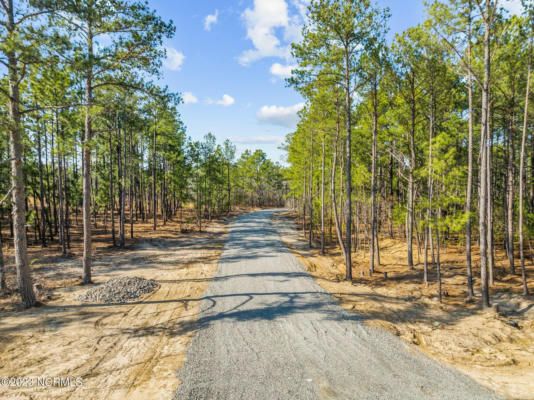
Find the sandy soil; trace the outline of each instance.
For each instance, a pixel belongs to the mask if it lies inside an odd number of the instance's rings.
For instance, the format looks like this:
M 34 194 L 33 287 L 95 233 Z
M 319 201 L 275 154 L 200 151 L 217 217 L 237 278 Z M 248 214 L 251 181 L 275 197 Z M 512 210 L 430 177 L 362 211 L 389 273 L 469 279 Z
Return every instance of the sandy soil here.
M 98 247 L 93 270 L 95 285 L 117 276 L 128 275 L 154 279 L 161 285 L 158 290 L 132 303 L 104 305 L 98 304 L 81 304 L 75 298 L 91 286 L 79 286 L 80 262 L 78 257 L 40 257 L 33 263 L 35 280 L 42 286 L 39 297 L 46 304 L 30 310 L 16 311 L 16 298 L 3 298 L 4 311 L 0 313 L 0 377 L 64 377 L 81 378 L 83 385 L 67 387 L 36 387 L 36 380 L 28 387 L 12 388 L 0 385 L 0 399 L 23 399 L 156 399 L 170 398 L 178 385 L 177 370 L 185 360 L 185 349 L 195 330 L 179 330 L 177 324 L 195 320 L 199 310 L 199 299 L 217 268 L 217 262 L 225 241 L 227 223 L 222 220 L 211 223 L 203 233 L 193 232 L 180 235 L 177 225 L 169 224 L 147 239 L 130 242 L 125 250 L 111 250 L 104 240 Z
M 532 296 L 526 299 L 520 295 L 521 286 L 520 277 L 507 275 L 502 268 L 505 264 L 504 255 L 500 253 L 496 254 L 497 276 L 495 285 L 491 290 L 492 301 L 500 305 L 500 312 L 483 312 L 477 304 L 466 304 L 464 255 L 461 249 L 450 246 L 445 248 L 442 254 L 443 289 L 446 294 L 442 304 L 437 303 L 437 284 L 431 283 L 427 289 L 422 282 L 422 264 L 417 265 L 415 272 L 406 267 L 405 242 L 400 240 L 381 239 L 381 264 L 372 278 L 368 276 L 368 252 L 356 252 L 353 283 L 344 281 L 344 263 L 339 251 L 332 249 L 323 257 L 317 249 L 309 249 L 301 231 L 297 231 L 293 213 L 282 213 L 274 216 L 275 224 L 285 244 L 294 251 L 322 287 L 332 293 L 342 306 L 367 318 L 367 323 L 384 327 L 409 342 L 440 362 L 457 368 L 485 386 L 508 398 L 519 399 L 534 399 L 534 300 Z M 534 269 L 531 264 L 528 271 L 530 289 L 534 290 Z M 433 270 L 430 276 L 431 282 L 435 281 L 435 274 Z M 388 279 L 383 278 L 387 270 Z

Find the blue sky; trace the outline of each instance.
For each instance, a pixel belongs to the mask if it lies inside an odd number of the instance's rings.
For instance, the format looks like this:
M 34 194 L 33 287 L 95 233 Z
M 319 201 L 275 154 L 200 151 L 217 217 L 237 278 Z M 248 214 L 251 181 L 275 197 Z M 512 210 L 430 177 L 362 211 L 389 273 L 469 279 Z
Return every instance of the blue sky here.
M 182 93 L 185 103 L 180 106 L 180 112 L 187 129 L 187 134 L 195 139 L 200 139 L 209 132 L 213 133 L 220 143 L 229 137 L 236 145 L 238 153 L 246 149 L 263 149 L 273 161 L 282 161 L 284 154 L 278 148 L 286 134 L 294 130 L 297 112 L 302 106 L 303 99 L 292 89 L 285 86 L 284 78 L 294 62 L 288 55 L 290 41 L 298 40 L 302 18 L 307 0 L 149 0 L 149 4 L 165 19 L 172 19 L 176 27 L 175 37 L 165 43 L 168 56 L 164 64 L 162 83 L 173 91 Z M 392 15 L 389 23 L 390 36 L 422 21 L 424 14 L 423 0 L 374 0 L 381 6 L 389 7 Z

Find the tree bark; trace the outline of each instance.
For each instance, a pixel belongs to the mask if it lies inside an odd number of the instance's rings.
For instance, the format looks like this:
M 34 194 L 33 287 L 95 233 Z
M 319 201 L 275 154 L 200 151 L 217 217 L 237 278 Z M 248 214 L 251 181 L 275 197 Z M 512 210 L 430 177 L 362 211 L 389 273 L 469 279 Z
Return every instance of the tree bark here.
M 9 125 L 11 168 L 12 200 L 12 207 L 14 230 L 14 240 L 15 260 L 19 293 L 24 307 L 28 308 L 37 304 L 33 288 L 33 283 L 27 257 L 27 241 L 25 229 L 26 224 L 25 191 L 24 187 L 22 155 L 23 151 L 22 138 L 22 128 L 19 109 L 20 104 L 19 83 L 19 70 L 17 57 L 13 49 L 6 53 L 8 60 L 9 111 Z M 7 30 L 10 36 L 16 35 L 15 30 L 13 0 L 7 0 L 8 10 Z
M 227 162 L 227 187 L 228 205 L 227 212 L 230 213 L 231 211 L 231 187 L 230 176 L 230 172 L 231 164 L 229 159 Z
M 122 147 L 123 147 L 120 128 L 119 124 L 118 131 L 117 154 L 118 178 L 118 182 L 119 208 L 119 247 L 124 249 L 125 241 L 125 222 L 124 199 L 124 175 L 123 166 Z
M 339 137 L 339 118 L 336 124 L 336 135 L 334 143 L 332 168 L 331 175 L 331 191 L 335 224 L 336 234 L 342 252 L 345 260 L 346 258 L 346 253 L 345 244 L 343 240 L 340 219 L 338 215 L 338 208 L 336 198 L 335 183 L 335 179 L 337 164 L 338 141 Z
M 432 85 L 430 92 L 431 92 L 430 107 L 429 132 L 429 149 L 428 172 L 427 191 L 428 189 L 428 203 L 425 228 L 425 241 L 424 270 L 424 283 L 428 288 L 428 240 L 432 241 L 430 222 L 432 211 L 432 199 L 433 195 L 432 190 L 433 183 L 432 174 L 432 148 L 434 133 L 434 89 Z M 432 250 L 432 258 L 433 256 L 433 248 Z
M 491 100 L 490 103 L 488 113 L 488 131 L 489 139 L 487 161 L 487 185 L 488 197 L 487 195 L 488 204 L 487 219 L 488 217 L 487 235 L 488 257 L 488 282 L 490 286 L 494 286 L 494 252 L 493 229 L 493 209 L 492 176 L 493 139 L 492 116 Z
M 129 141 L 129 174 L 130 179 L 129 186 L 129 207 L 130 229 L 130 238 L 133 239 L 134 237 L 134 205 L 136 204 L 135 200 L 134 185 L 134 180 L 133 157 L 133 142 L 132 133 L 130 130 Z
M 52 183 L 52 204 L 54 220 L 54 235 L 57 235 L 59 230 L 58 227 L 58 210 L 56 198 L 56 191 L 58 187 L 56 173 L 55 158 L 53 154 L 51 154 Z M 58 122 L 57 119 L 54 123 L 54 128 L 51 133 L 51 149 L 54 150 L 54 139 L 58 137 Z
M 63 167 L 64 161 L 62 151 L 58 151 L 58 189 L 59 211 L 59 230 L 60 242 L 62 249 L 62 255 L 67 255 L 67 245 L 65 223 L 65 215 L 64 210 L 65 206 L 64 195 L 64 190 Z M 58 116 L 56 110 L 55 115 L 56 123 L 58 123 Z
M 3 251 L 2 235 L 0 233 L 0 290 L 6 290 L 7 288 L 6 282 L 5 269 Z
M 321 239 L 320 237 L 321 243 L 321 254 L 325 255 L 325 225 L 324 227 L 325 219 L 325 146 L 326 136 L 327 135 L 323 134 L 322 143 L 322 148 L 321 171 Z
M 54 233 L 52 227 L 52 218 L 50 206 L 51 202 L 51 198 L 50 189 L 51 187 L 49 178 L 48 159 L 48 142 L 46 132 L 46 128 L 45 127 L 44 144 L 44 149 L 45 155 L 44 170 L 46 174 L 46 202 L 49 206 L 47 212 L 47 220 L 49 235 L 50 240 L 53 241 L 54 237 Z
M 92 116 L 91 116 L 93 100 L 92 86 L 93 72 L 92 64 L 93 58 L 93 38 L 92 27 L 89 23 L 87 31 L 87 51 L 89 60 L 85 85 L 85 134 L 83 140 L 82 174 L 83 194 L 83 273 L 82 280 L 84 284 L 92 283 L 91 273 L 92 253 L 92 237 L 90 216 L 91 206 L 91 150 L 92 128 Z
M 352 190 L 351 167 L 352 166 L 351 147 L 351 133 L 352 129 L 351 120 L 351 91 L 349 65 L 349 54 L 348 43 L 345 46 L 345 95 L 346 129 L 347 134 L 346 143 L 346 215 L 346 247 L 345 251 L 346 271 L 346 281 L 352 281 L 351 241 L 352 239 L 351 229 L 352 223 L 352 198 L 351 194 Z
M 372 91 L 372 100 L 373 106 L 372 119 L 372 155 L 371 178 L 371 230 L 370 253 L 370 265 L 369 270 L 371 276 L 374 272 L 375 251 L 376 225 L 376 174 L 377 140 L 377 125 L 378 121 L 377 102 L 377 78 L 375 73 L 374 77 Z
M 156 159 L 156 126 L 154 126 L 152 141 L 152 194 L 153 208 L 153 230 L 155 231 L 157 227 L 157 222 L 156 218 L 157 214 L 157 207 L 156 184 L 156 171 L 155 167 Z
M 415 78 L 412 74 L 410 85 L 411 91 L 411 124 L 409 141 L 410 155 L 410 161 L 408 181 L 408 204 L 407 227 L 407 247 L 408 265 L 410 269 L 414 269 L 413 256 L 413 239 L 414 217 L 414 183 L 415 157 L 415 126 L 416 122 L 415 93 Z
M 111 228 L 112 242 L 114 248 L 116 245 L 115 225 L 114 210 L 114 200 L 113 169 L 113 139 L 112 141 L 113 136 L 113 132 L 114 131 L 110 130 L 109 137 L 109 173 L 110 187 L 109 185 L 110 217 Z
M 309 207 L 310 213 L 309 234 L 309 242 L 308 244 L 309 248 L 313 248 L 313 129 L 310 129 L 310 159 L 309 182 Z
M 436 269 L 437 273 L 438 293 L 438 298 L 440 304 L 442 301 L 442 288 L 441 273 L 440 252 L 440 243 L 439 230 L 437 218 L 435 215 L 435 225 L 436 247 Z
M 506 241 L 507 245 L 506 247 L 509 266 L 511 274 L 515 274 L 514 251 L 514 171 L 514 160 L 515 156 L 514 151 L 514 147 L 513 132 L 515 124 L 514 112 L 512 107 L 511 111 L 508 132 L 508 149 L 506 191 Z
M 69 249 L 70 249 L 70 222 L 69 199 L 69 187 L 68 178 L 67 174 L 68 166 L 65 155 L 63 153 L 62 157 L 63 161 L 63 172 L 64 194 L 64 211 L 65 209 L 64 218 L 64 223 L 66 242 L 66 248 Z M 65 254 L 66 250 L 65 248 Z
M 487 168 L 488 146 L 488 122 L 489 100 L 490 74 L 491 59 L 490 52 L 490 34 L 491 24 L 493 19 L 490 0 L 485 0 L 485 10 L 483 11 L 484 27 L 484 38 L 483 42 L 484 46 L 484 75 L 482 88 L 481 115 L 480 169 L 479 202 L 479 232 L 480 254 L 481 278 L 482 305 L 485 309 L 490 307 L 488 282 L 487 235 L 487 199 L 488 195 L 487 178 L 488 173 Z
M 306 186 L 307 178 L 306 173 L 306 169 L 304 166 L 303 173 L 303 184 L 302 203 L 303 213 L 302 228 L 304 237 L 306 238 L 306 192 L 307 184 Z
M 472 191 L 473 181 L 473 92 L 472 83 L 471 60 L 471 53 L 472 49 L 471 34 L 472 3 L 471 0 L 469 1 L 468 18 L 468 33 L 467 37 L 468 45 L 467 53 L 468 61 L 468 75 L 467 79 L 468 97 L 468 172 L 466 195 L 466 251 L 467 273 L 467 300 L 471 301 L 474 295 L 472 269 L 471 242 L 472 237 L 471 220 Z
M 519 230 L 519 246 L 521 263 L 521 267 L 523 286 L 523 293 L 526 297 L 529 293 L 526 275 L 524 248 L 523 221 L 524 208 L 524 163 L 527 132 L 528 112 L 532 63 L 532 54 L 534 31 L 534 24 L 531 28 L 529 43 L 529 54 L 527 72 L 527 78 L 524 109 L 522 133 L 520 156 L 519 181 L 519 220 L 518 224 Z M 531 166 L 534 170 L 534 165 Z
M 41 222 L 40 226 L 41 230 L 41 244 L 42 248 L 47 247 L 46 240 L 46 213 L 44 195 L 43 170 L 42 158 L 41 137 L 41 131 L 39 127 L 37 127 L 37 141 L 38 161 L 39 183 L 39 198 L 40 204 Z

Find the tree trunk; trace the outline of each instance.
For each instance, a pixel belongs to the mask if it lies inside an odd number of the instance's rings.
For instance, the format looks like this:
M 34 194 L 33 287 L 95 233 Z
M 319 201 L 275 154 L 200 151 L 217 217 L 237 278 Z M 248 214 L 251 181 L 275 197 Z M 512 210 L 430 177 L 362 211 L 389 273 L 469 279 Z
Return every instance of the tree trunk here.
M 468 47 L 467 51 L 468 59 L 468 78 L 467 76 L 468 97 L 468 172 L 466 195 L 466 250 L 467 272 L 467 300 L 471 301 L 474 295 L 473 286 L 472 266 L 471 245 L 472 234 L 471 223 L 472 188 L 473 184 L 473 92 L 472 83 L 471 60 L 471 52 L 472 48 L 471 37 L 471 25 L 472 5 L 471 0 L 469 1 L 468 18 Z
M 115 221 L 114 214 L 114 199 L 113 168 L 113 139 L 112 141 L 113 135 L 112 129 L 109 134 L 109 175 L 110 185 L 109 187 L 110 215 L 111 231 L 113 248 L 116 246 Z
M 130 229 L 130 236 L 132 240 L 134 237 L 134 211 L 133 213 L 135 203 L 134 182 L 133 156 L 133 142 L 132 133 L 130 130 L 129 141 L 129 158 L 130 162 L 129 171 L 130 180 L 129 187 L 129 207 Z
M 231 211 L 231 191 L 230 172 L 231 164 L 229 160 L 228 159 L 227 166 L 227 187 L 228 205 L 227 212 L 230 213 Z
M 0 232 L 0 290 L 6 290 L 7 288 L 6 282 L 5 269 L 3 251 L 3 249 L 2 236 Z
M 518 224 L 519 228 L 519 245 L 520 253 L 523 288 L 523 293 L 526 297 L 529 293 L 527 283 L 525 264 L 523 228 L 524 186 L 524 163 L 527 132 L 528 110 L 529 103 L 530 87 L 532 63 L 532 54 L 534 31 L 534 24 L 531 28 L 529 43 L 529 54 L 527 72 L 527 78 L 524 109 L 522 135 L 521 143 L 519 177 L 519 220 Z M 531 166 L 534 170 L 534 165 Z
M 322 148 L 321 171 L 321 239 L 320 237 L 321 243 L 321 254 L 325 255 L 325 228 L 324 224 L 325 216 L 325 145 L 326 137 L 323 133 Z
M 514 229 L 513 225 L 514 221 L 514 160 L 515 158 L 514 149 L 513 130 L 515 125 L 513 108 L 512 107 L 510 118 L 508 132 L 508 149 L 506 189 L 506 247 L 509 266 L 511 274 L 515 274 L 514 251 Z
M 47 247 L 46 240 L 46 213 L 44 197 L 43 169 L 42 161 L 41 136 L 41 130 L 37 126 L 37 144 L 38 158 L 39 180 L 39 195 L 41 218 L 41 244 L 42 248 Z
M 442 290 L 441 273 L 440 252 L 440 240 L 438 222 L 436 216 L 435 217 L 435 225 L 436 247 L 436 269 L 437 273 L 438 293 L 438 298 L 440 304 L 442 301 Z
M 58 158 L 58 183 L 59 217 L 59 230 L 60 242 L 62 249 L 62 255 L 67 255 L 67 245 L 65 223 L 65 215 L 64 210 L 65 206 L 64 195 L 64 184 L 63 175 L 64 161 L 62 151 L 59 151 Z M 58 120 L 57 111 L 56 112 L 56 121 Z
M 424 247 L 424 260 L 423 279 L 423 283 L 424 281 L 426 287 L 428 287 L 428 258 L 429 232 L 431 228 L 429 224 L 429 220 L 428 211 L 427 212 L 427 221 L 425 225 Z
M 410 269 L 414 269 L 413 258 L 413 239 L 414 217 L 414 181 L 415 159 L 415 125 L 416 121 L 415 96 L 415 77 L 412 76 L 411 81 L 411 99 L 412 103 L 411 108 L 411 125 L 409 142 L 410 152 L 410 161 L 408 183 L 408 205 L 407 228 L 407 247 L 408 265 Z
M 490 104 L 488 114 L 488 125 L 489 145 L 487 159 L 487 175 L 488 207 L 487 216 L 488 220 L 487 233 L 488 259 L 488 279 L 490 287 L 494 285 L 494 252 L 493 229 L 493 204 L 492 181 L 492 168 L 493 146 L 493 132 L 491 120 L 492 116 L 491 105 L 491 101 Z
M 54 235 L 58 235 L 58 211 L 56 197 L 57 197 L 55 192 L 58 187 L 56 176 L 55 158 L 53 154 L 51 154 L 52 183 L 52 204 L 54 220 Z M 54 139 L 58 134 L 58 122 L 56 119 L 54 126 L 54 128 L 51 133 L 51 149 L 54 150 Z
M 119 208 L 119 247 L 124 249 L 125 243 L 125 222 L 124 199 L 124 181 L 123 160 L 122 153 L 123 147 L 120 128 L 119 124 L 118 130 L 117 155 L 118 177 L 118 182 Z M 124 133 L 125 131 L 124 127 L 123 129 Z
M 347 205 L 346 214 L 346 249 L 345 253 L 346 269 L 346 281 L 352 281 L 351 241 L 352 239 L 351 229 L 352 223 L 352 198 L 351 194 L 352 190 L 351 169 L 352 163 L 351 150 L 351 133 L 352 129 L 351 120 L 351 91 L 349 69 L 349 56 L 348 43 L 345 47 L 345 95 L 346 129 L 347 134 L 346 145 L 346 207 Z
M 17 282 L 20 296 L 24 307 L 28 308 L 36 305 L 36 300 L 34 292 L 32 279 L 27 257 L 27 240 L 25 230 L 26 223 L 25 194 L 23 174 L 22 152 L 22 129 L 19 108 L 20 104 L 19 89 L 19 71 L 17 58 L 13 50 L 7 51 L 8 65 L 9 107 L 9 115 L 10 123 L 8 127 L 10 139 L 11 173 L 13 218 L 14 222 L 14 240 L 15 260 L 17 275 Z M 15 36 L 13 0 L 7 0 L 8 6 L 8 13 L 7 30 L 10 36 Z
M 393 150 L 391 142 L 390 147 L 389 152 L 390 150 L 389 165 L 389 191 L 388 218 L 389 216 L 388 225 L 388 232 L 391 239 L 394 237 L 393 228 L 393 207 L 394 199 L 393 178 L 394 171 L 393 170 L 394 166 L 393 159 Z
M 65 155 L 63 153 L 62 157 L 63 161 L 62 166 L 63 164 L 63 173 L 64 195 L 64 228 L 66 240 L 66 248 L 69 249 L 70 249 L 70 223 L 69 200 L 69 185 L 67 175 L 68 166 Z M 66 250 L 65 248 L 65 254 Z
M 309 211 L 310 216 L 309 229 L 309 242 L 308 244 L 309 248 L 313 248 L 313 129 L 310 129 L 310 158 L 309 181 L 309 207 L 310 213 Z
M 336 199 L 335 184 L 335 177 L 337 165 L 338 140 L 339 136 L 339 118 L 336 125 L 336 135 L 334 144 L 333 157 L 333 161 L 331 175 L 331 191 L 335 224 L 336 234 L 341 249 L 344 257 L 346 260 L 346 253 L 345 244 L 343 240 L 340 219 L 338 216 L 338 208 Z
M 54 237 L 54 233 L 52 227 L 52 218 L 50 206 L 51 202 L 51 198 L 50 189 L 51 187 L 49 178 L 48 159 L 48 142 L 46 133 L 45 129 L 44 142 L 44 149 L 45 155 L 44 170 L 46 173 L 46 202 L 49 206 L 47 211 L 47 220 L 49 235 L 50 240 L 53 241 Z
M 84 284 L 92 283 L 91 273 L 92 251 L 92 239 L 90 215 L 91 207 L 91 150 L 92 128 L 92 115 L 91 117 L 93 99 L 92 86 L 92 78 L 93 40 L 92 27 L 89 23 L 87 35 L 87 49 L 89 60 L 86 80 L 85 85 L 85 101 L 86 105 L 85 116 L 85 133 L 83 141 L 82 173 L 83 191 L 83 275 L 82 280 Z
M 306 173 L 306 169 L 304 166 L 303 173 L 303 180 L 304 178 L 303 185 L 303 190 L 302 203 L 303 213 L 302 228 L 304 237 L 306 237 L 306 190 L 307 186 L 306 184 L 307 178 Z
M 369 270 L 371 276 L 374 272 L 375 250 L 375 239 L 377 235 L 376 230 L 376 168 L 377 146 L 377 125 L 378 121 L 377 104 L 377 78 L 375 73 L 373 83 L 372 92 L 373 112 L 372 119 L 373 117 L 372 126 L 372 155 L 371 178 L 371 229 L 370 252 L 370 265 Z
M 432 148 L 434 132 L 434 90 L 432 86 L 431 89 L 430 113 L 429 134 L 429 149 L 428 172 L 427 191 L 428 189 L 428 203 L 425 228 L 425 237 L 424 274 L 424 283 L 428 288 L 428 240 L 432 241 L 430 222 L 432 211 L 432 199 L 433 195 L 432 190 L 433 183 L 432 174 Z M 432 249 L 432 258 L 433 256 L 433 247 Z
M 485 0 L 485 9 L 483 17 L 484 21 L 484 77 L 482 89 L 481 114 L 480 170 L 479 201 L 479 233 L 480 253 L 482 306 L 486 308 L 490 307 L 488 284 L 488 278 L 487 241 L 487 200 L 488 194 L 487 181 L 488 169 L 487 171 L 488 143 L 488 139 L 489 135 L 488 130 L 489 93 L 490 81 L 490 67 L 491 63 L 490 54 L 490 34 L 491 24 L 493 19 L 490 0 Z
M 153 216 L 153 230 L 155 231 L 157 227 L 157 222 L 156 218 L 157 212 L 157 207 L 156 184 L 156 174 L 155 170 L 156 156 L 156 126 L 154 126 L 152 141 L 152 186 Z

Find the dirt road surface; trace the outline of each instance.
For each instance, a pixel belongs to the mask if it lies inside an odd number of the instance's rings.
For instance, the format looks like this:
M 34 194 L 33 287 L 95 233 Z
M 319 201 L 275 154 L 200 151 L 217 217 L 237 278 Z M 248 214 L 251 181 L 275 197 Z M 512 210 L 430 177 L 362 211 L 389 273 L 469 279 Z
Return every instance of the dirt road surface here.
M 95 259 L 93 272 L 97 284 L 119 276 L 136 276 L 156 280 L 160 286 L 158 290 L 134 302 L 111 304 L 80 303 L 76 297 L 87 290 L 88 286 L 69 286 L 57 291 L 58 299 L 36 308 L 0 317 L 0 378 L 9 377 L 27 379 L 18 385 L 9 386 L 0 381 L 0 399 L 47 399 L 121 399 L 170 399 L 179 384 L 176 371 L 183 363 L 188 342 L 194 334 L 194 329 L 180 330 L 181 325 L 188 326 L 196 317 L 200 309 L 198 301 L 216 270 L 217 261 L 225 241 L 226 225 L 215 225 L 206 232 L 195 232 L 175 238 L 144 240 L 124 251 L 108 256 Z M 51 268 L 52 272 L 70 275 L 80 271 L 79 259 L 72 259 Z M 64 386 L 52 383 L 54 378 L 73 378 L 74 384 Z M 82 379 L 79 386 L 75 380 Z
M 499 397 L 458 372 L 438 364 L 385 330 L 364 325 L 362 318 L 341 308 L 303 269 L 296 258 L 282 243 L 270 220 L 274 211 L 264 210 L 242 216 L 233 223 L 215 276 L 202 299 L 200 316 L 195 325 L 199 328 L 187 351 L 187 359 L 179 374 L 182 384 L 175 393 L 175 399 L 434 399 L 494 399 Z

